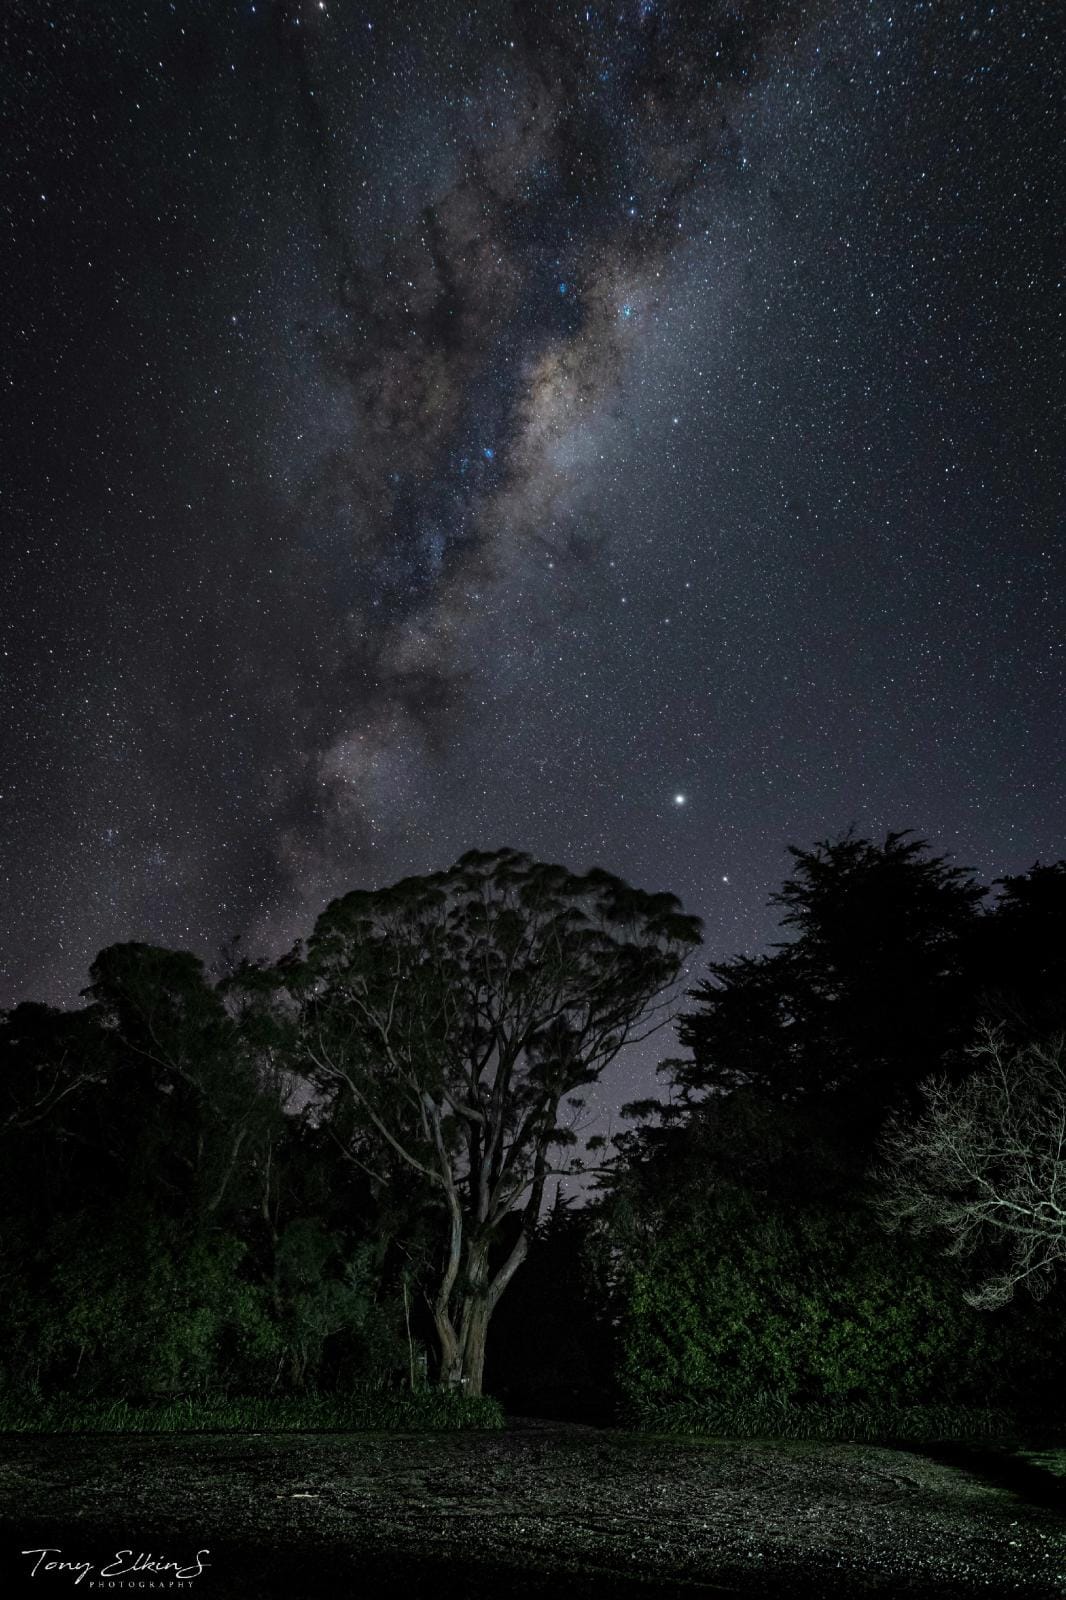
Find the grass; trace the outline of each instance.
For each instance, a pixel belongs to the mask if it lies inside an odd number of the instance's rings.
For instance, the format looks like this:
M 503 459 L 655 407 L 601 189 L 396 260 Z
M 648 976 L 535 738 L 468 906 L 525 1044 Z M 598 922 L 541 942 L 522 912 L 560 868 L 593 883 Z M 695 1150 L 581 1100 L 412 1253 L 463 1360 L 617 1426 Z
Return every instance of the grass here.
M 1032 1424 L 1003 1410 L 945 1405 L 890 1407 L 841 1403 L 834 1405 L 788 1405 L 769 1396 L 736 1406 L 705 1402 L 685 1402 L 641 1407 L 625 1418 L 628 1424 L 646 1431 L 734 1438 L 809 1439 L 850 1442 L 926 1444 L 945 1441 L 1007 1446 L 1034 1435 Z M 1044 1418 L 1040 1430 L 1061 1436 L 1065 1430 L 1061 1417 L 1052 1424 Z
M 1023 1451 L 1019 1452 L 1030 1465 L 1036 1466 L 1056 1477 L 1066 1480 L 1066 1448 L 1061 1447 L 1032 1451 Z
M 78 1433 L 150 1433 L 307 1431 L 311 1432 L 430 1431 L 503 1427 L 504 1415 L 499 1403 L 490 1397 L 465 1397 L 438 1388 L 411 1393 L 370 1388 L 346 1394 L 295 1398 L 259 1397 L 212 1399 L 189 1398 L 136 1404 L 123 1399 L 90 1399 L 66 1397 L 0 1396 L 0 1432 L 57 1434 Z

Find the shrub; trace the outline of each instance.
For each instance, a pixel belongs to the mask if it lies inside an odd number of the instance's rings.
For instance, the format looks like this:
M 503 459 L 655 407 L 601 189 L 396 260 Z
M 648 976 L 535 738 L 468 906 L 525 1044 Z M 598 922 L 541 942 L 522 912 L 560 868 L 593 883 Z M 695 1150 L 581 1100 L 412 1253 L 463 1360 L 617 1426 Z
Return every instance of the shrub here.
M 755 1196 L 722 1196 L 712 1234 L 705 1225 L 678 1228 L 648 1243 L 622 1274 L 620 1391 L 630 1412 L 645 1415 L 673 1405 L 722 1408 L 734 1412 L 771 1394 L 782 1407 L 840 1404 L 896 1408 L 937 1403 L 979 1406 L 989 1399 L 1007 1402 L 1021 1374 L 1009 1356 L 1012 1346 L 1009 1322 L 975 1312 L 965 1305 L 943 1265 L 910 1241 L 887 1241 L 878 1235 L 868 1213 L 857 1202 L 849 1211 L 830 1207 L 756 1212 Z

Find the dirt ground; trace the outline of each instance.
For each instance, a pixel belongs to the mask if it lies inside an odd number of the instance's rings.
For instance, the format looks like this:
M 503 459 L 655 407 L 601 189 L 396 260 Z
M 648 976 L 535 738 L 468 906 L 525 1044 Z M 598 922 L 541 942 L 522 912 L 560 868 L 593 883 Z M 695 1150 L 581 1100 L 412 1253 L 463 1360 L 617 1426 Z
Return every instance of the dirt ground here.
M 987 1458 L 921 1454 L 850 1444 L 696 1441 L 532 1422 L 513 1424 L 506 1432 L 429 1435 L 252 1434 L 248 1435 L 0 1436 L 0 1593 L 38 1596 L 185 1592 L 211 1600 L 252 1597 L 419 1595 L 601 1597 L 610 1595 L 819 1596 L 1066 1596 L 1066 1515 L 1052 1474 Z M 175 1565 L 196 1569 L 198 1550 L 204 1571 L 181 1579 Z

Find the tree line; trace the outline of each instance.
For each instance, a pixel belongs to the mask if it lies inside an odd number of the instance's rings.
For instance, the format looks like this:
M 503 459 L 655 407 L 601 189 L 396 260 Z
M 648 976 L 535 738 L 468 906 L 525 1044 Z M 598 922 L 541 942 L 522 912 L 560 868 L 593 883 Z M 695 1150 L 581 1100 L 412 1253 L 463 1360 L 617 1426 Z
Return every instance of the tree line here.
M 516 1404 L 655 1415 L 672 1406 L 953 1400 L 1035 1404 L 1061 1380 L 1062 1299 L 1053 1275 L 1066 1247 L 1062 1029 L 1066 1028 L 1066 862 L 984 885 L 907 834 L 876 842 L 850 835 L 800 850 L 778 895 L 783 937 L 767 954 L 716 959 L 684 999 L 677 986 L 702 932 L 673 895 L 643 893 L 599 868 L 580 875 L 511 850 L 467 854 L 450 870 L 334 900 L 307 938 L 274 963 L 228 958 L 213 974 L 192 954 L 127 943 L 100 952 L 78 1010 L 23 1003 L 2 1017 L 0 1239 L 5 1315 L 4 1380 L 13 1390 L 123 1395 L 337 1392 L 357 1383 L 439 1383 L 477 1395 L 485 1385 Z M 661 1068 L 667 1099 L 627 1107 L 632 1126 L 609 1146 L 580 1138 L 588 1093 L 629 1043 L 672 1021 L 678 1046 Z M 555 1180 L 586 1169 L 586 1204 L 563 1204 Z

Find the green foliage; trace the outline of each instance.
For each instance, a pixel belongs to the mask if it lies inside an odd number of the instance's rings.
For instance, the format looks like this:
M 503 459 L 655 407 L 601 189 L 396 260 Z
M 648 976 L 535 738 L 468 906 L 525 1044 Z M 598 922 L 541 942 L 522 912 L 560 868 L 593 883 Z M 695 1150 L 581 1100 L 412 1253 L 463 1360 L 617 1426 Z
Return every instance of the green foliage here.
M 868 1203 L 861 1176 L 849 1168 L 845 1124 L 740 1094 L 689 1110 L 685 1122 L 631 1136 L 602 1213 L 605 1249 L 612 1253 L 619 1332 L 619 1384 L 625 1407 L 634 1414 L 680 1407 L 739 1409 L 771 1399 L 780 1408 L 855 1406 L 876 1411 L 930 1405 L 1017 1407 L 1062 1385 L 1061 1304 L 1042 1319 L 1026 1310 L 987 1316 L 964 1304 L 960 1271 L 924 1242 L 902 1236 L 885 1238 Z
M 679 1402 L 737 1407 L 769 1393 L 788 1406 L 842 1402 L 876 1406 L 979 1399 L 1001 1352 L 995 1328 L 960 1304 L 912 1246 L 892 1247 L 879 1238 L 868 1214 L 809 1209 L 758 1215 L 745 1194 L 723 1196 L 715 1234 L 693 1229 L 674 1231 L 657 1242 L 625 1276 L 620 1385 L 631 1406 Z
M 8 1384 L 69 1388 L 88 1395 L 222 1394 L 243 1389 L 302 1388 L 322 1375 L 330 1346 L 333 1366 L 350 1382 L 400 1370 L 403 1358 L 395 1306 L 384 1308 L 379 1299 L 380 1268 L 375 1249 L 364 1243 L 345 1256 L 341 1244 L 313 1221 L 294 1222 L 280 1239 L 275 1281 L 263 1280 L 242 1238 L 220 1231 L 191 1233 L 155 1218 L 100 1215 L 58 1222 L 10 1282 L 7 1309 L 8 1340 L 3 1364 Z
M 228 1381 L 234 1369 L 271 1358 L 277 1335 L 270 1323 L 264 1289 L 249 1282 L 241 1270 L 247 1247 L 231 1234 L 185 1236 L 155 1219 L 100 1216 L 59 1222 L 36 1253 L 35 1273 L 14 1284 L 9 1302 L 8 1373 L 13 1380 L 74 1382 L 87 1392 L 197 1392 Z
M 291 1382 L 297 1389 L 322 1368 L 328 1341 L 342 1341 L 341 1359 L 346 1377 L 398 1370 L 406 1359 L 401 1348 L 397 1306 L 386 1307 L 380 1300 L 381 1251 L 375 1242 L 362 1240 L 346 1251 L 342 1235 L 328 1232 L 318 1218 L 300 1218 L 291 1223 L 280 1236 L 276 1249 L 275 1288 L 278 1311 L 277 1339 L 287 1352 Z

